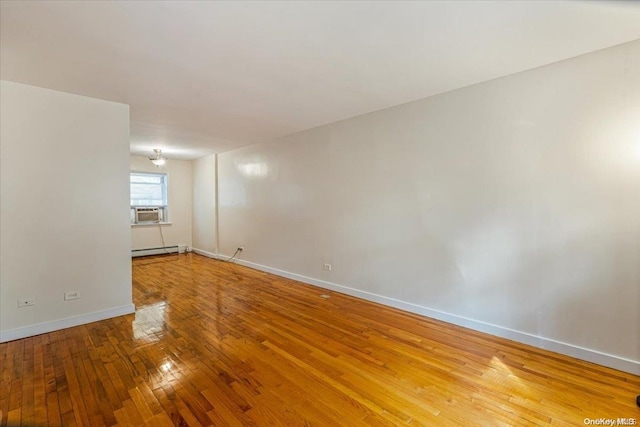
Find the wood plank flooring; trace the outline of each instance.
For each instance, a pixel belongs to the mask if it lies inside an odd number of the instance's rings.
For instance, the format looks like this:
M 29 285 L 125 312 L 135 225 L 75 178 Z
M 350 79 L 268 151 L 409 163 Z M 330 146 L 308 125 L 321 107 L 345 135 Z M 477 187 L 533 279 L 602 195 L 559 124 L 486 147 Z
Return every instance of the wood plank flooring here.
M 0 417 L 3 425 L 48 426 L 280 426 L 381 426 L 400 425 L 455 426 L 584 425 L 585 418 L 631 418 L 640 421 L 640 409 L 635 406 L 635 397 L 640 391 L 639 377 L 310 286 L 240 266 L 190 254 L 134 259 L 133 264 L 135 314 L 11 342 L 0 345 Z

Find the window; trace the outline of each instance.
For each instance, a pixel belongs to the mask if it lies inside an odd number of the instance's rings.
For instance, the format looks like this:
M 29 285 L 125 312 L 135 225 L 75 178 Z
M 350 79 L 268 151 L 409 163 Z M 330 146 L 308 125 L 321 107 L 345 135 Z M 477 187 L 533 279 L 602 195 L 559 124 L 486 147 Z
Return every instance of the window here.
M 130 191 L 131 223 L 148 222 L 164 222 L 168 221 L 167 214 L 168 201 L 167 194 L 167 175 L 156 173 L 136 173 L 130 173 Z M 157 208 L 158 216 L 155 221 L 145 220 L 141 218 L 150 218 L 149 214 L 154 209 L 140 209 L 143 208 Z M 145 215 L 140 215 L 143 211 Z

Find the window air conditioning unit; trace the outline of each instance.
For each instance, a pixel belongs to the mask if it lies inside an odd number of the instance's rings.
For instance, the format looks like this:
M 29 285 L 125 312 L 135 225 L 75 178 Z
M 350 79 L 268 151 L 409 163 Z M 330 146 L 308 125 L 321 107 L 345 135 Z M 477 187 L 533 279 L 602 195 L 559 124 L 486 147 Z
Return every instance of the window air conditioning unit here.
M 161 217 L 160 208 L 154 207 L 135 207 L 135 222 L 138 223 L 161 222 Z

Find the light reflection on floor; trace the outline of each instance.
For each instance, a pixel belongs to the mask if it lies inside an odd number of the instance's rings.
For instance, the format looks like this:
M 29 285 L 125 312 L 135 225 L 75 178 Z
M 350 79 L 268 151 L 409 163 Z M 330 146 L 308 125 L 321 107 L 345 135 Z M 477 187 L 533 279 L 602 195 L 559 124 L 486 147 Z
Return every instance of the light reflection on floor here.
M 149 376 L 148 380 L 157 387 L 162 387 L 182 379 L 182 372 L 177 362 L 173 359 L 174 355 L 165 352 L 164 347 L 161 342 L 167 332 L 166 317 L 167 301 L 162 301 L 155 303 L 141 306 L 136 309 L 135 319 L 132 323 L 133 340 L 138 347 L 150 345 L 158 345 L 158 354 L 161 358 L 156 361 L 157 370 L 149 372 Z
M 493 356 L 489 363 L 489 367 L 485 369 L 482 376 L 489 380 L 493 381 L 497 384 L 499 384 L 507 389 L 516 390 L 523 395 L 529 395 L 529 389 L 525 382 L 522 381 L 498 356 Z
M 167 304 L 164 300 L 163 301 L 152 304 L 136 308 L 135 319 L 132 323 L 133 337 L 138 343 L 143 344 L 158 342 L 165 332 L 165 312 Z

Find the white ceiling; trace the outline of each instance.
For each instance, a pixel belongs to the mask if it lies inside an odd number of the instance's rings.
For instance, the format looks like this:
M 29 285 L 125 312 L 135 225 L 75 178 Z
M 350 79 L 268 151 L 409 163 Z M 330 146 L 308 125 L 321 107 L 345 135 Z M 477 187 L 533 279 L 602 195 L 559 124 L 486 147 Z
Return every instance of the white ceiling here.
M 366 1 L 348 2 L 163 2 L 141 1 L 100 2 L 58 1 L 2 1 L 0 5 L 0 72 L 3 79 L 130 104 L 131 108 L 131 152 L 149 155 L 152 148 L 163 148 L 168 157 L 190 159 L 297 132 L 302 130 L 437 94 L 640 38 L 640 2 L 518 1 L 397 2 Z

